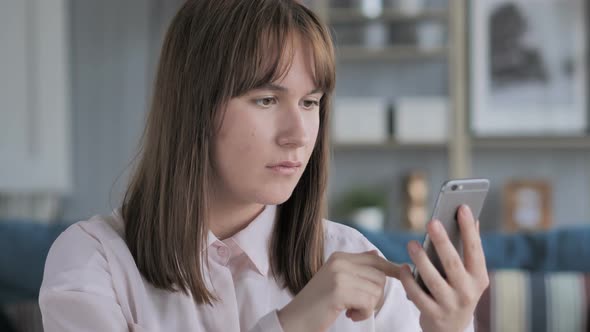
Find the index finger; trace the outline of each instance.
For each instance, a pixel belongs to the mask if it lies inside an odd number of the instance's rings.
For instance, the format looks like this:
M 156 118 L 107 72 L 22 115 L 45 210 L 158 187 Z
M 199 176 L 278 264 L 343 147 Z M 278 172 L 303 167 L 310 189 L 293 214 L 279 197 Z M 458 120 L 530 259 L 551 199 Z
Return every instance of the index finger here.
M 401 266 L 386 259 L 382 257 L 378 254 L 376 250 L 372 250 L 367 252 L 359 254 L 352 254 L 351 261 L 360 264 L 368 265 L 373 267 L 383 272 L 388 276 L 393 278 L 400 279 Z
M 401 269 L 401 265 L 392 262 L 382 257 L 378 256 L 376 256 L 376 262 L 375 267 L 379 269 L 384 272 L 387 276 L 395 278 L 399 280 L 400 278 Z
M 485 257 L 482 246 L 481 239 L 478 233 L 476 223 L 473 214 L 467 205 L 462 205 L 459 210 L 459 216 L 458 221 L 463 244 L 464 254 L 464 264 L 466 269 L 470 274 L 475 275 L 485 274 L 486 272 Z

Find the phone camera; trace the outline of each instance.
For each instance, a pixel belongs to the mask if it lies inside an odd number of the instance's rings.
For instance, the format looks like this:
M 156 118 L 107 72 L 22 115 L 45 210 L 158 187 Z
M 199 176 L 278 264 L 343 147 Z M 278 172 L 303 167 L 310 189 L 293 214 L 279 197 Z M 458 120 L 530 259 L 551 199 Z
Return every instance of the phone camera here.
M 451 189 L 452 191 L 456 191 L 458 188 L 458 186 L 456 185 L 452 185 Z

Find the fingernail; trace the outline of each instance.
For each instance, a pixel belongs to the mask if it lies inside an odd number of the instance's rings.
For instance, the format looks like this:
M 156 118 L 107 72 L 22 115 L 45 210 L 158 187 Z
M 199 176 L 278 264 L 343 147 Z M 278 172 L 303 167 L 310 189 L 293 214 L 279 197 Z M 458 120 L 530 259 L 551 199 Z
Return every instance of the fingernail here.
M 405 263 L 401 265 L 400 268 L 400 274 L 405 272 L 403 271 L 406 270 L 406 265 Z
M 404 269 L 405 269 L 407 273 L 411 275 L 412 273 L 412 267 L 411 269 L 410 265 L 406 264 L 404 265 Z
M 441 220 L 433 220 L 433 226 L 435 231 L 439 232 L 443 230 L 443 226 L 441 222 L 439 221 Z
M 414 255 L 418 252 L 419 248 L 417 243 L 413 241 L 411 241 L 408 246 L 408 248 L 411 254 Z
M 461 213 L 466 217 L 468 217 L 470 213 L 470 209 L 468 205 L 464 204 L 461 207 Z

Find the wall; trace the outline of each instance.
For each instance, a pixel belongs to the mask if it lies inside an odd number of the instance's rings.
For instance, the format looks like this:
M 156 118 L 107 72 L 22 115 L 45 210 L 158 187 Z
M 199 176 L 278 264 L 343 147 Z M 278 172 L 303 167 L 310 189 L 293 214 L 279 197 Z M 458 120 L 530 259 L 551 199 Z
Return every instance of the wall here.
M 128 175 L 125 170 L 133 155 L 142 129 L 147 108 L 154 67 L 163 29 L 179 2 L 160 0 L 97 1 L 83 0 L 71 0 L 71 12 L 73 121 L 74 193 L 66 201 L 64 218 L 68 220 L 78 220 L 96 213 L 108 213 L 112 207 L 117 206 Z M 555 190 L 555 219 L 558 224 L 590 223 L 590 150 L 565 150 L 554 153 L 547 150 L 522 151 L 483 150 L 475 152 L 474 175 L 489 177 L 492 181 L 492 191 L 482 217 L 482 228 L 495 229 L 501 219 L 500 186 L 508 176 L 552 176 Z M 431 205 L 439 186 L 448 176 L 446 150 L 442 149 L 339 151 L 334 152 L 329 195 L 331 200 L 354 185 L 386 185 L 389 189 L 389 201 L 399 203 L 401 187 L 401 174 L 407 170 L 417 168 L 427 170 L 430 180 Z M 350 96 L 447 95 L 447 76 L 445 59 L 420 62 L 399 63 L 394 65 L 387 63 L 340 63 L 338 70 L 337 96 Z M 394 207 L 390 211 L 389 228 L 398 228 L 400 211 Z
M 73 221 L 85 218 L 97 213 L 106 213 L 118 205 L 128 177 L 128 166 L 135 152 L 144 124 L 144 120 L 149 104 L 149 92 L 152 82 L 153 68 L 156 61 L 164 24 L 171 15 L 174 2 L 170 0 L 129 0 L 125 1 L 105 0 L 98 1 L 86 0 L 71 0 L 70 4 L 72 96 L 74 192 L 65 200 L 64 219 Z

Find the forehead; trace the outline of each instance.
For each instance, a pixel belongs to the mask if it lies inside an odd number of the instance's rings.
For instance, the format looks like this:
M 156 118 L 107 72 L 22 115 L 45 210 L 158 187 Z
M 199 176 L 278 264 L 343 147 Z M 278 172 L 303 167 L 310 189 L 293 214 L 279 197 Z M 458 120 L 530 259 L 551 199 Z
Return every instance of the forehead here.
M 315 85 L 315 68 L 314 64 L 315 60 L 312 52 L 308 45 L 305 44 L 300 37 L 293 37 L 292 43 L 287 43 L 287 48 L 279 63 L 280 71 L 282 73 L 273 83 L 288 83 L 294 81 L 300 84 L 305 83 L 309 85 Z
M 289 32 L 278 33 L 269 29 L 258 38 L 253 46 L 256 48 L 255 57 L 250 59 L 246 57 L 242 68 L 235 68 L 238 73 L 236 80 L 241 88 L 234 92 L 234 97 L 270 84 L 282 83 L 286 80 L 295 79 L 299 81 L 306 80 L 313 88 L 317 88 L 323 91 L 331 91 L 333 84 L 333 61 L 326 52 L 320 51 L 325 48 L 321 40 L 313 37 L 310 33 L 305 34 L 297 30 Z

